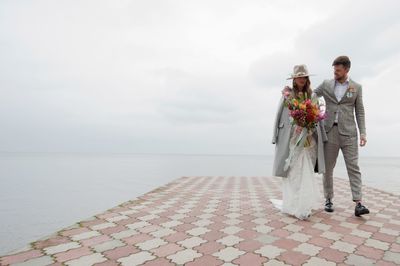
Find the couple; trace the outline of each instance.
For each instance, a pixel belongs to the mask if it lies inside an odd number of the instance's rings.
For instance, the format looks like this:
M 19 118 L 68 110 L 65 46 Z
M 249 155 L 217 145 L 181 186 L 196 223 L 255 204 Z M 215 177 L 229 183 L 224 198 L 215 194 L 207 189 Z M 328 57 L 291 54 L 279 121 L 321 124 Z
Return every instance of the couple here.
M 355 215 L 360 216 L 370 212 L 361 202 L 362 198 L 362 183 L 360 170 L 358 164 L 358 144 L 357 126 L 360 136 L 360 147 L 365 146 L 366 142 L 365 115 L 362 97 L 362 86 L 350 79 L 348 75 L 351 63 L 347 56 L 339 56 L 332 64 L 334 71 L 334 79 L 325 81 L 313 91 L 310 86 L 310 76 L 305 65 L 296 65 L 290 79 L 294 79 L 292 88 L 286 86 L 283 91 L 275 121 L 272 143 L 276 145 L 273 169 L 273 175 L 283 177 L 282 190 L 282 200 L 271 200 L 281 211 L 303 220 L 308 218 L 314 209 L 318 209 L 322 198 L 317 183 L 315 172 L 323 174 L 323 186 L 325 201 L 325 211 L 334 212 L 333 201 L 333 170 L 336 164 L 339 150 L 343 153 L 350 183 L 352 199 L 355 203 Z M 308 98 L 317 103 L 321 113 L 325 112 L 325 119 L 316 122 L 316 127 L 306 131 L 307 145 L 298 145 L 299 133 L 305 129 L 293 123 L 293 114 L 287 104 L 288 99 L 305 99 Z M 356 126 L 354 118 L 354 111 L 357 122 Z

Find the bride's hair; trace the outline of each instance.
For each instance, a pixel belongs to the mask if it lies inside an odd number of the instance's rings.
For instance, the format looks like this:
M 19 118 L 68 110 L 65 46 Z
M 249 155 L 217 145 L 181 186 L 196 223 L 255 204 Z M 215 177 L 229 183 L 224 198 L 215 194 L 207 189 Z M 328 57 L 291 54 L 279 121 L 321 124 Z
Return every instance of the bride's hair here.
M 312 90 L 310 84 L 311 83 L 309 77 L 306 77 L 306 83 L 302 92 L 305 93 L 307 93 L 307 98 L 311 98 Z M 295 81 L 295 79 L 293 79 L 293 88 L 296 99 L 297 98 L 299 97 L 298 92 L 299 94 L 299 90 Z

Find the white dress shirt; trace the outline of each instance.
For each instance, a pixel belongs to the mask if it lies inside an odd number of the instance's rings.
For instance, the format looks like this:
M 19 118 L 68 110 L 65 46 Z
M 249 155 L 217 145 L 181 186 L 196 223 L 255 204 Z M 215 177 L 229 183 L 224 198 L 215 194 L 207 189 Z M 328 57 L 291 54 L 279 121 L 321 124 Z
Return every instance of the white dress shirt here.
M 339 102 L 345 94 L 349 86 L 349 76 L 348 76 L 345 81 L 346 82 L 341 83 L 336 80 L 335 79 L 335 83 L 334 92 L 336 97 Z M 335 118 L 335 122 L 338 123 L 338 113 L 337 111 Z

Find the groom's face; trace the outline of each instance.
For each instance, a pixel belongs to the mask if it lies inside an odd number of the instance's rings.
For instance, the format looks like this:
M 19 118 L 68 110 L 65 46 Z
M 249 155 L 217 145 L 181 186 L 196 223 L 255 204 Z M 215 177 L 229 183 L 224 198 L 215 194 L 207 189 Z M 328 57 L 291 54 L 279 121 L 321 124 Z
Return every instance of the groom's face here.
M 349 71 L 349 69 L 340 64 L 338 65 L 334 65 L 334 76 L 335 80 L 340 80 L 345 79 Z

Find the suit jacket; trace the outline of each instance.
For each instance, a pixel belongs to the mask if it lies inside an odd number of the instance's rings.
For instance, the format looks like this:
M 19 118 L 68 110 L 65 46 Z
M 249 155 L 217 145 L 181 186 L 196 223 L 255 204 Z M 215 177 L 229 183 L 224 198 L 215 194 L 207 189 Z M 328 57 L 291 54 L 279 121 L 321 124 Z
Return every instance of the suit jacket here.
M 291 134 L 291 129 L 292 125 L 289 118 L 289 112 L 288 108 L 284 106 L 284 97 L 282 96 L 279 102 L 275 120 L 273 130 L 272 144 L 275 144 L 275 151 L 272 176 L 287 177 L 288 170 L 284 170 L 285 161 L 289 155 L 289 146 Z M 325 163 L 323 146 L 323 142 L 327 142 L 327 137 L 323 125 L 323 121 L 319 122 L 316 130 L 313 135 L 317 142 L 317 157 L 318 163 L 316 166 L 316 171 L 321 174 L 325 172 Z
M 348 89 L 340 101 L 337 100 L 334 92 L 335 84 L 335 79 L 330 80 L 326 80 L 313 91 L 319 96 L 323 96 L 326 102 L 326 107 L 327 117 L 325 120 L 325 128 L 326 132 L 329 132 L 333 125 L 335 120 L 336 113 L 338 113 L 338 128 L 340 135 L 357 136 L 357 126 L 354 117 L 354 113 L 358 124 L 359 133 L 366 135 L 365 118 L 365 113 L 362 95 L 362 86 L 351 79 L 349 81 L 349 89 L 355 91 L 350 93 Z

